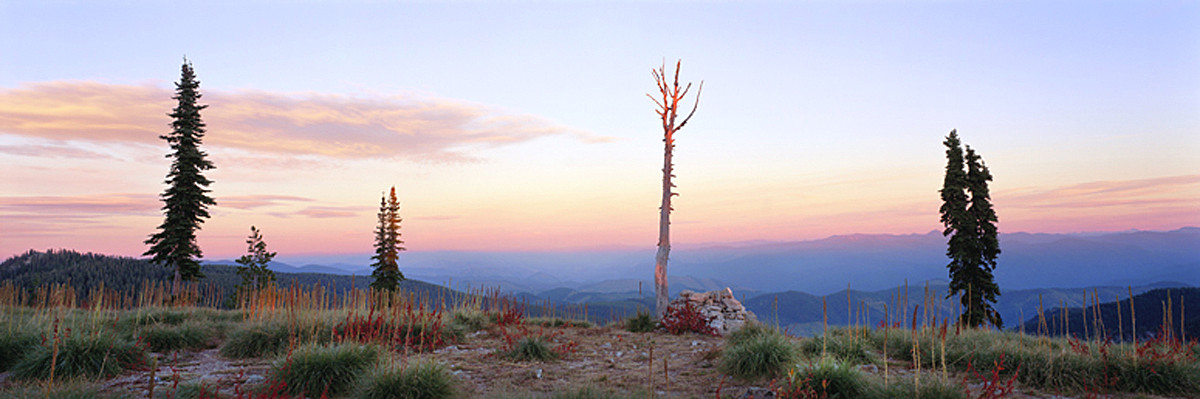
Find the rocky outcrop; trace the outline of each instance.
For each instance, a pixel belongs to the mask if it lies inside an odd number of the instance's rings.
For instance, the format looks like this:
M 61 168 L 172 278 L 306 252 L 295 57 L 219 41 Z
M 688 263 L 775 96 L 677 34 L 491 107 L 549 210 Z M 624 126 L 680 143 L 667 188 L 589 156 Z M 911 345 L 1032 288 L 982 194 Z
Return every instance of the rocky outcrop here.
M 730 288 L 721 290 L 699 293 L 688 290 L 682 291 L 676 299 L 671 302 L 670 306 L 681 306 L 689 302 L 704 316 L 711 319 L 709 325 L 721 335 L 726 335 L 743 327 L 746 323 L 756 321 L 755 315 L 747 310 L 734 296 Z

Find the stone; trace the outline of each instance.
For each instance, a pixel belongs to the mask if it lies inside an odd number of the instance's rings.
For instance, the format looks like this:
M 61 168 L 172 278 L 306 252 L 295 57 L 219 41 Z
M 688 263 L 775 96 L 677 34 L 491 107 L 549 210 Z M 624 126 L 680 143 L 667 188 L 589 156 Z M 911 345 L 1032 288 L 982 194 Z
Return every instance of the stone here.
M 690 303 L 704 316 L 712 320 L 709 324 L 720 335 L 724 336 L 745 326 L 748 321 L 753 321 L 757 318 L 743 306 L 735 297 L 730 287 L 725 289 L 701 293 L 697 293 L 690 290 L 683 290 L 675 300 L 671 301 L 670 306 L 682 306 L 686 303 Z

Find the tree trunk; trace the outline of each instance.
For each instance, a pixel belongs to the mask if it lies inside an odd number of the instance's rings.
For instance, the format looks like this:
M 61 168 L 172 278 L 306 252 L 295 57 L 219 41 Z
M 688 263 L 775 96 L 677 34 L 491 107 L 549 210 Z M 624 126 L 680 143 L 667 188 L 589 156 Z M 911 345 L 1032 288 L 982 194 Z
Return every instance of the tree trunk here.
M 673 130 L 667 130 L 664 140 L 665 144 L 664 157 L 662 200 L 660 210 L 659 235 L 655 273 L 656 312 L 660 320 L 664 317 L 669 303 L 667 269 L 670 247 L 670 225 L 671 197 L 675 194 L 671 192 L 672 185 L 671 180 L 673 169 L 672 159 L 673 141 Z

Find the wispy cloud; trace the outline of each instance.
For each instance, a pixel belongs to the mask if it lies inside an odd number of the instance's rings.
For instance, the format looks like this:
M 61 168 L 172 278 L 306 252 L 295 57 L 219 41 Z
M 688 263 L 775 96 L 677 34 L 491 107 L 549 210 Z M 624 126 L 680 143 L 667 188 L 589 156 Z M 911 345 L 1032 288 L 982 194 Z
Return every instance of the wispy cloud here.
M 4 154 L 42 158 L 62 158 L 85 159 L 101 159 L 112 158 L 112 156 L 89 150 L 72 146 L 64 145 L 0 145 L 0 154 Z
M 23 214 L 33 214 L 41 216 L 57 215 L 71 217 L 78 217 L 125 215 L 153 215 L 158 214 L 161 204 L 156 195 L 136 194 L 107 194 L 90 196 L 16 196 L 0 197 L 0 215 L 7 217 Z
M 161 203 L 155 195 L 131 194 L 107 194 L 90 196 L 0 196 L 0 240 L 27 239 L 33 237 L 50 236 L 57 237 L 82 235 L 81 231 L 93 229 L 112 229 L 124 224 L 119 220 L 131 218 L 153 218 L 160 215 Z
M 1001 193 L 997 196 L 1003 201 L 1006 207 L 1021 208 L 1045 208 L 1066 207 L 1083 209 L 1094 208 L 1143 206 L 1152 207 L 1172 206 L 1187 207 L 1195 207 L 1200 204 L 1200 197 L 1195 196 L 1200 190 L 1200 175 L 1182 175 L 1177 176 L 1131 180 L 1088 182 L 1069 186 L 1046 189 L 1032 188 L 1015 190 L 1009 193 Z
M 312 206 L 296 212 L 297 215 L 312 218 L 345 218 L 356 217 L 372 208 L 367 207 L 349 206 Z
M 218 206 L 244 210 L 248 210 L 257 208 L 291 204 L 298 202 L 312 202 L 316 200 L 306 197 L 279 195 L 246 195 L 244 196 L 227 196 L 218 198 Z
M 209 128 L 205 143 L 215 146 L 226 146 L 258 152 L 313 155 L 337 158 L 398 158 L 425 161 L 462 161 L 474 159 L 470 150 L 522 142 L 546 136 L 567 134 L 583 142 L 605 142 L 611 139 L 572 129 L 535 116 L 510 114 L 485 106 L 434 98 L 382 97 L 360 97 L 318 94 L 287 94 L 264 92 L 217 92 L 201 90 L 205 95 L 199 103 L 211 105 L 202 114 Z M 174 105 L 170 89 L 148 85 L 120 85 L 81 81 L 58 81 L 26 84 L 18 88 L 0 88 L 0 133 L 62 141 L 77 140 L 126 143 L 160 143 L 158 136 L 167 133 L 170 120 L 166 115 Z

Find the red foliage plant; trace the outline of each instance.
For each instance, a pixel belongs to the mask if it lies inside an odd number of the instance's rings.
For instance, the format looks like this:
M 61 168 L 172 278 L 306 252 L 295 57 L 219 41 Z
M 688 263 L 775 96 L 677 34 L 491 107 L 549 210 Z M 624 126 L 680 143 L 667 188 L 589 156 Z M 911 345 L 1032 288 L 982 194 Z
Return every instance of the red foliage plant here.
M 344 321 L 334 328 L 334 336 L 337 341 L 374 342 L 384 344 L 394 349 L 405 349 L 419 351 L 430 351 L 445 345 L 448 339 L 443 336 L 443 316 L 440 309 L 428 311 L 421 307 L 408 306 L 394 309 L 386 320 L 383 313 L 377 314 L 372 307 L 366 317 L 349 313 Z
M 668 308 L 666 314 L 661 322 L 662 326 L 671 334 L 679 335 L 688 332 L 698 333 L 706 335 L 719 336 L 718 332 L 710 324 L 716 317 L 706 317 L 690 302 L 685 302 L 681 305 L 673 305 Z
M 1003 380 L 1000 375 L 1004 369 L 1004 355 L 1002 352 L 999 357 L 998 361 L 994 362 L 994 366 L 989 376 L 985 378 L 978 373 L 974 368 L 971 362 L 968 362 L 968 373 L 973 376 L 982 383 L 979 399 L 998 399 L 1005 398 L 1013 392 L 1014 388 L 1014 384 L 1020 371 L 1020 365 L 1009 379 Z M 965 390 L 968 385 L 967 376 L 962 381 Z

